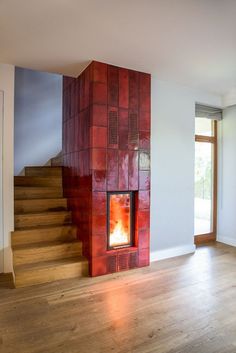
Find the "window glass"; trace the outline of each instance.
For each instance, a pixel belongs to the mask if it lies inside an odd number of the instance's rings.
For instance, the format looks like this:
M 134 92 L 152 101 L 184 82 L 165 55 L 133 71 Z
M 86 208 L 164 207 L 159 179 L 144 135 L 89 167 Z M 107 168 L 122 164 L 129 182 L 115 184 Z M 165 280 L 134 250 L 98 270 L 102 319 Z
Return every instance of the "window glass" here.
M 196 118 L 195 121 L 195 134 L 198 135 L 208 136 L 212 136 L 214 135 L 213 124 L 213 120 L 205 118 Z

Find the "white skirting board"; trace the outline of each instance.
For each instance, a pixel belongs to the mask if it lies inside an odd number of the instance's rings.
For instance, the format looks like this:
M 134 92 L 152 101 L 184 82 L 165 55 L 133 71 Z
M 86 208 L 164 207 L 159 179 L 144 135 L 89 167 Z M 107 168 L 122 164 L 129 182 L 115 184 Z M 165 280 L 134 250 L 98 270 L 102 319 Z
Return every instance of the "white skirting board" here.
M 154 251 L 150 253 L 150 261 L 152 262 L 165 259 L 183 255 L 194 253 L 196 249 L 196 246 L 193 244 L 189 244 L 191 245 L 185 245 L 177 247 L 170 248 L 161 250 Z
M 223 236 L 219 235 L 217 237 L 217 241 L 228 245 L 235 246 L 236 246 L 236 237 L 232 238 L 234 237 Z

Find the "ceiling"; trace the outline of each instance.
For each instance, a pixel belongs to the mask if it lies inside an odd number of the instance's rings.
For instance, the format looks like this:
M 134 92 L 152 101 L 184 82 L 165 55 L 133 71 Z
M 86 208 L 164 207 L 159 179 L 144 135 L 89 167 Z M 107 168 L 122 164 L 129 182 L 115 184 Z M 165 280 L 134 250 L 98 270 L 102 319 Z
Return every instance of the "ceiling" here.
M 8 63 L 23 67 L 39 70 L 60 73 L 75 76 L 93 59 L 150 73 L 163 80 L 171 81 L 221 94 L 225 94 L 236 87 L 236 0 L 39 0 L 0 0 L 0 62 Z

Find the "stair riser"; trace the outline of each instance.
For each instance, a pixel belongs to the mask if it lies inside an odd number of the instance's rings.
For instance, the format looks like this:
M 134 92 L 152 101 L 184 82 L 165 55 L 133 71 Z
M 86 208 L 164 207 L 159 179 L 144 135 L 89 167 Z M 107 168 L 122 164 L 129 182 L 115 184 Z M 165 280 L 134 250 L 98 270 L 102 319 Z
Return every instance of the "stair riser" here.
M 80 263 L 76 263 L 68 265 L 61 266 L 60 268 L 44 269 L 28 271 L 23 271 L 20 273 L 15 272 L 15 287 L 22 287 L 39 284 L 50 282 L 57 280 L 67 279 L 72 278 L 78 278 L 82 276 L 87 276 L 88 272 L 88 266 L 87 262 L 82 262 Z
M 63 199 L 56 199 L 50 200 L 50 199 L 26 200 L 15 200 L 14 206 L 15 212 L 15 214 L 31 213 L 36 212 L 57 211 L 60 211 L 67 210 L 67 200 L 62 198 Z
M 56 176 L 58 177 L 62 176 L 62 168 L 60 167 L 25 167 L 25 176 L 36 176 L 41 177 L 48 176 L 52 177 Z
M 62 225 L 67 224 L 71 222 L 71 213 L 67 212 L 69 213 L 63 214 L 49 214 L 51 213 L 45 214 L 36 214 L 38 215 L 33 214 L 19 215 L 15 215 L 15 229 L 30 227 L 44 226 L 53 225 Z
M 62 187 L 62 177 L 37 177 L 21 176 L 17 176 L 14 178 L 14 182 L 15 186 L 19 186 L 36 187 L 41 187 L 39 186 L 46 187 Z
M 15 193 L 14 195 L 16 200 L 33 199 L 45 199 L 58 198 L 62 198 L 63 196 L 63 192 L 62 188 L 53 188 L 41 187 L 37 188 L 29 187 L 15 187 Z
M 12 233 L 12 246 L 20 245 L 37 243 L 49 241 L 72 241 L 76 239 L 77 235 L 77 231 L 76 227 L 69 227 L 71 226 L 65 227 L 61 226 L 61 227 L 50 229 L 50 228 L 43 230 L 40 229 L 32 230 L 16 231 Z
M 63 259 L 82 255 L 82 250 L 81 243 L 64 243 L 57 246 L 38 247 L 37 249 L 29 249 L 13 250 L 13 256 L 14 266 L 29 264 L 45 261 Z

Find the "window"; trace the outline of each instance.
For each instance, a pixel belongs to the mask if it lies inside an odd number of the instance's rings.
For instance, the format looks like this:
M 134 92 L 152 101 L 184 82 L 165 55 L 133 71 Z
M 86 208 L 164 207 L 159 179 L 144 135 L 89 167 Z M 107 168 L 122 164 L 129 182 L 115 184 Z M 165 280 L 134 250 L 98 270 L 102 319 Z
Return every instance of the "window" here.
M 216 214 L 217 192 L 217 175 L 216 171 L 217 159 L 217 121 L 206 118 L 196 118 L 195 121 L 195 205 L 194 226 L 195 242 L 200 243 L 205 241 L 214 240 L 216 236 Z

